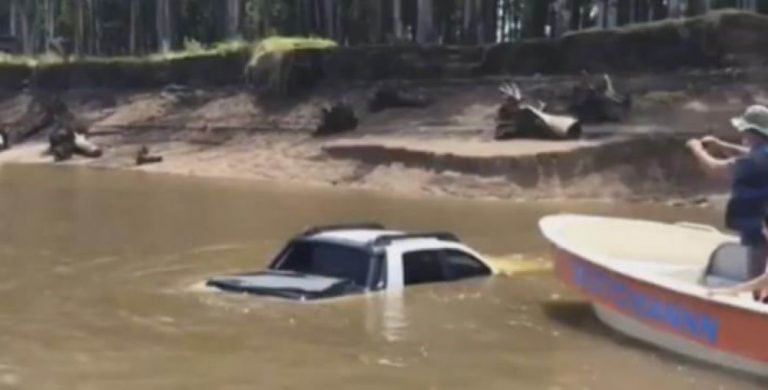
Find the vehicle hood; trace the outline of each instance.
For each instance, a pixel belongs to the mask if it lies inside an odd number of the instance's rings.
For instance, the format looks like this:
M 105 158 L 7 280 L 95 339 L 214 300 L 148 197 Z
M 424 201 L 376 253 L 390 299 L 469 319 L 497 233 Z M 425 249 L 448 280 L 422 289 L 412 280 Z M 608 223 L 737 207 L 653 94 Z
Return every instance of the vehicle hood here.
M 349 280 L 323 276 L 281 271 L 270 270 L 261 272 L 215 277 L 208 280 L 205 285 L 229 292 L 243 293 L 299 300 L 312 300 L 360 293 L 364 290 Z

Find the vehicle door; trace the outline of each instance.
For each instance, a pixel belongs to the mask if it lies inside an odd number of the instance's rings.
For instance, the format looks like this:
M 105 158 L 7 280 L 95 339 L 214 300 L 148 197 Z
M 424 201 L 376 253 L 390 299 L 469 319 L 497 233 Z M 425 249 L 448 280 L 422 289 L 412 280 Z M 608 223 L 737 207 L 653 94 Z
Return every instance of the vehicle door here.
M 423 249 L 403 251 L 401 260 L 402 268 L 402 282 L 404 286 L 460 280 L 464 279 L 491 275 L 492 270 L 481 261 L 471 254 L 458 249 L 435 248 L 437 249 Z
M 472 254 L 468 252 L 458 249 L 445 249 L 441 251 L 441 265 L 443 269 L 445 279 L 451 281 L 486 276 L 490 276 L 493 271 L 483 262 Z

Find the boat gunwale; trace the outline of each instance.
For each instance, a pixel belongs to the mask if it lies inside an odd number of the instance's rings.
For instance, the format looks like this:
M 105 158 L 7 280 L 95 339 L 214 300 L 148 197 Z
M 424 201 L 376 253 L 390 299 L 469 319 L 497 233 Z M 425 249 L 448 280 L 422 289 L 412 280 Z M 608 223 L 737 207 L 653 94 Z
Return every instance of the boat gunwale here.
M 646 220 L 585 215 L 575 214 L 556 214 L 546 216 L 539 221 L 540 230 L 546 239 L 559 248 L 591 264 L 650 287 L 677 293 L 709 304 L 724 306 L 732 309 L 746 311 L 760 315 L 768 315 L 768 305 L 750 299 L 746 300 L 744 296 L 716 295 L 711 296 L 707 294 L 707 288 L 699 284 L 691 283 L 681 283 L 680 279 L 671 278 L 661 274 L 643 273 L 643 278 L 639 277 L 634 273 L 630 273 L 625 269 L 615 266 L 615 264 L 625 264 L 628 260 L 587 252 L 589 248 L 580 249 L 577 245 L 564 238 L 559 233 L 563 225 L 562 220 L 566 218 L 572 219 L 607 220 L 631 222 L 639 222 L 665 224 L 661 222 Z M 712 234 L 720 235 L 724 242 L 731 242 L 736 238 L 718 231 L 713 231 Z M 558 225 L 554 226 L 552 221 L 556 221 Z

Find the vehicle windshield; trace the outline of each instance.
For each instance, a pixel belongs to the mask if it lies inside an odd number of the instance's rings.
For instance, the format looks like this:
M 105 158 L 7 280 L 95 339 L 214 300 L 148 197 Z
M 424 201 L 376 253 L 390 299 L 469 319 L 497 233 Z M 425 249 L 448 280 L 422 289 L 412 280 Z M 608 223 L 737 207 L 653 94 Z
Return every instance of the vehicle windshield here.
M 363 287 L 367 286 L 371 255 L 363 249 L 333 243 L 306 241 L 293 241 L 284 251 L 271 268 L 277 270 L 291 271 L 308 274 L 332 277 L 352 281 L 359 286 Z

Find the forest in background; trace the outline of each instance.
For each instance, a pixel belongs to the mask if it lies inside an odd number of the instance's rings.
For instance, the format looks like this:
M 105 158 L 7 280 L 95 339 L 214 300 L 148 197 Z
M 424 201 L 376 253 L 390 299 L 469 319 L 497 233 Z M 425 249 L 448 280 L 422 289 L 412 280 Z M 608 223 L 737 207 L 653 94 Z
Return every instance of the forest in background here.
M 31 55 L 53 52 L 83 56 L 143 55 L 178 50 L 200 49 L 222 42 L 261 39 L 272 36 L 309 36 L 329 38 L 343 45 L 389 45 L 410 43 L 456 45 L 473 45 L 512 41 L 524 38 L 555 37 L 571 31 L 593 28 L 608 28 L 648 21 L 699 15 L 711 9 L 736 8 L 768 13 L 768 0 L 3 0 L 0 4 L 0 50 Z

